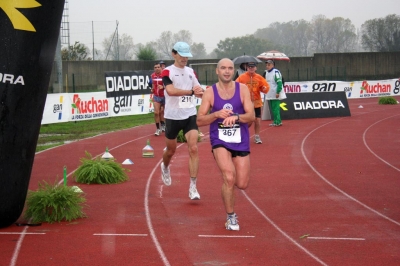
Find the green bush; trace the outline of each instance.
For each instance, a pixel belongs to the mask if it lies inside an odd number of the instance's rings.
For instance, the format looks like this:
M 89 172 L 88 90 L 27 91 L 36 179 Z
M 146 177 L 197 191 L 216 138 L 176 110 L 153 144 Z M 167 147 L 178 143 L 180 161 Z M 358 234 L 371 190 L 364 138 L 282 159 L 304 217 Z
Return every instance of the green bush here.
M 104 160 L 99 157 L 94 159 L 93 160 L 90 153 L 86 152 L 86 158 L 81 158 L 81 165 L 74 173 L 74 175 L 76 182 L 88 184 L 111 184 L 120 183 L 129 179 L 126 172 L 130 170 L 124 168 L 118 163 L 113 160 Z
M 179 143 L 183 143 L 187 142 L 185 135 L 183 134 L 183 130 L 180 130 L 179 134 L 178 132 L 177 141 Z M 199 143 L 201 140 L 200 132 L 199 130 L 198 141 Z
M 28 191 L 26 203 L 27 207 L 24 217 L 33 223 L 48 222 L 48 223 L 59 222 L 63 220 L 69 221 L 80 218 L 87 217 L 82 210 L 83 206 L 81 205 L 87 200 L 83 197 L 83 193 L 76 192 L 74 187 L 59 185 L 51 185 L 44 181 L 43 183 L 39 183 L 39 187 L 37 191 Z
M 380 97 L 378 101 L 378 104 L 398 104 L 397 100 L 393 97 L 392 96 L 389 96 L 385 97 Z

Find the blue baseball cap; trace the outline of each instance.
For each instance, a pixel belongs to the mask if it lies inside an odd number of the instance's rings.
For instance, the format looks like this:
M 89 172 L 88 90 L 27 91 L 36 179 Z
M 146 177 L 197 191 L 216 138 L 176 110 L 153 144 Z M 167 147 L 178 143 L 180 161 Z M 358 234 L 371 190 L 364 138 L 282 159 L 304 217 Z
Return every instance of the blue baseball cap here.
M 183 57 L 193 57 L 190 51 L 190 45 L 185 42 L 178 42 L 174 45 L 173 49 L 178 52 L 179 55 Z

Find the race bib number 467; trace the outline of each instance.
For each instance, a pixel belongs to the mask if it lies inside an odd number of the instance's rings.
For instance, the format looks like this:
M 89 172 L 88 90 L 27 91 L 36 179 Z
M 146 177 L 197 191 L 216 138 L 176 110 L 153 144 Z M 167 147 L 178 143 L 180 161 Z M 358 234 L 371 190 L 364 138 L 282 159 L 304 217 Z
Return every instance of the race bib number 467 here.
M 218 132 L 219 130 L 219 139 L 225 142 L 230 143 L 240 143 L 241 141 L 241 136 L 240 127 L 239 123 L 237 123 L 232 127 L 229 126 L 229 127 L 224 126 L 222 123 L 219 123 Z

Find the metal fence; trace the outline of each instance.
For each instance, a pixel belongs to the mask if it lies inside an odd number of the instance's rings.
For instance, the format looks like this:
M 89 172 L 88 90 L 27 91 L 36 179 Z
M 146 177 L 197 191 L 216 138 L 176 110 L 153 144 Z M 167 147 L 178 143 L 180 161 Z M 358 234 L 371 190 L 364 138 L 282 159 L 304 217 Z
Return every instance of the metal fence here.
M 400 78 L 400 52 L 382 52 L 380 53 L 318 54 L 313 57 L 307 57 L 291 58 L 291 62 L 279 62 L 277 67 L 281 72 L 286 82 L 327 80 L 338 81 L 376 80 L 396 78 Z M 49 86 L 49 92 L 96 91 L 104 90 L 105 86 L 104 73 L 110 71 L 151 70 L 157 61 L 62 61 L 62 75 L 57 75 L 57 68 L 53 68 Z M 219 59 L 210 59 L 206 60 L 190 60 L 189 63 L 196 73 L 201 84 L 210 85 L 218 81 L 216 74 L 216 65 Z M 259 63 L 257 72 L 262 75 L 265 69 L 265 64 Z M 170 60 L 166 62 L 169 65 L 174 62 Z M 58 80 L 58 76 L 62 76 L 62 80 Z

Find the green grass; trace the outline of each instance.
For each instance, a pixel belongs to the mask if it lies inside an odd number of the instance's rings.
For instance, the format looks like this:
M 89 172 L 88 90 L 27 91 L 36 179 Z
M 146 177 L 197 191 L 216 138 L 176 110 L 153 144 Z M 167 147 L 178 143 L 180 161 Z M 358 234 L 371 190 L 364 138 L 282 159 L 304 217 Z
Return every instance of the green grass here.
M 126 173 L 130 169 L 126 169 L 112 159 L 108 160 L 105 160 L 100 157 L 93 159 L 90 153 L 86 152 L 86 157 L 80 159 L 81 164 L 77 170 L 74 173 L 75 180 L 80 183 L 91 184 L 114 184 L 124 182 L 128 180 L 128 177 Z
M 59 222 L 64 220 L 69 221 L 80 218 L 87 217 L 83 211 L 83 207 L 86 200 L 83 194 L 75 192 L 74 188 L 69 186 L 57 185 L 57 181 L 53 186 L 44 181 L 39 184 L 39 188 L 35 191 L 28 191 L 27 199 L 26 202 L 27 208 L 24 214 L 25 218 L 32 221 L 32 223 L 49 222 L 47 223 Z
M 52 147 L 58 146 L 70 141 L 73 141 L 90 137 L 109 132 L 126 129 L 137 126 L 154 123 L 154 113 L 149 113 L 149 114 L 114 117 L 91 120 L 71 122 L 48 124 L 41 126 L 36 152 L 48 149 Z
M 398 104 L 396 99 L 395 98 L 391 96 L 386 96 L 388 97 L 380 97 L 378 101 L 378 104 Z

